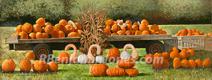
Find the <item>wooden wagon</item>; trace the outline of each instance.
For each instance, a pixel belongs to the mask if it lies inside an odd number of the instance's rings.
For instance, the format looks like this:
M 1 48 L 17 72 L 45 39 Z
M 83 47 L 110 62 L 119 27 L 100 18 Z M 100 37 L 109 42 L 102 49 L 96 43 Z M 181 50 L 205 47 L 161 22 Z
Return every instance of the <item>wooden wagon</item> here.
M 177 38 L 170 35 L 116 35 L 112 36 L 109 36 L 107 40 L 109 43 L 119 48 L 122 48 L 125 44 L 129 43 L 133 44 L 136 48 L 146 48 L 147 53 L 153 53 L 158 52 L 169 51 L 171 47 L 176 46 L 177 46 Z M 9 49 L 12 50 L 33 50 L 33 51 L 36 55 L 43 54 L 52 54 L 52 51 L 55 50 L 63 50 L 66 45 L 71 43 L 76 45 L 78 48 L 80 45 L 80 38 L 56 38 L 38 39 L 18 39 L 18 37 L 16 36 L 12 36 L 8 38 L 6 43 L 9 44 Z

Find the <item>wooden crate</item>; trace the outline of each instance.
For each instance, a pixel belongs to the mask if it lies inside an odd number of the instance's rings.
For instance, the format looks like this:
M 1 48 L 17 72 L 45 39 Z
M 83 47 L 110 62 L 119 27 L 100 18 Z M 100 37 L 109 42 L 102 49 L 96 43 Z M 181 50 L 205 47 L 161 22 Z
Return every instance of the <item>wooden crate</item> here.
M 210 51 L 212 51 L 212 37 L 206 37 L 205 40 L 205 50 Z

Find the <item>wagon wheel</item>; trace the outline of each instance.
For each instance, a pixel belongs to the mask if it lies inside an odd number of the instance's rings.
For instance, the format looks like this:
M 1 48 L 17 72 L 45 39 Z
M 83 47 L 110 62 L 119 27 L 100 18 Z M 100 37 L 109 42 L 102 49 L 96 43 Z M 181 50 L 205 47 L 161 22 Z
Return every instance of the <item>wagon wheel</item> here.
M 53 53 L 49 46 L 46 44 L 37 44 L 33 49 L 34 54 L 35 52 L 36 58 L 36 59 L 40 59 L 41 55 L 44 54 L 45 54 L 47 59 L 48 55 L 48 54 L 52 54 Z
M 159 41 L 152 41 L 148 42 L 148 43 L 146 47 L 146 52 L 149 53 L 154 53 L 159 52 L 159 53 L 163 52 L 165 48 L 164 49 L 164 44 Z

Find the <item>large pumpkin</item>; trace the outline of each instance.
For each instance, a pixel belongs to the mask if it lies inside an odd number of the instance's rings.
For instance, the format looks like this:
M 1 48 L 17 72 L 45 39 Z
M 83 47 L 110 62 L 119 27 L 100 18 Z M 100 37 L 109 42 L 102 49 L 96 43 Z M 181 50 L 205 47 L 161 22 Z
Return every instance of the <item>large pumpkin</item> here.
M 57 72 L 58 70 L 58 64 L 53 61 L 52 61 L 48 63 L 48 71 L 53 72 Z
M 45 64 L 47 63 L 41 60 L 37 60 L 35 61 L 34 62 L 33 67 L 33 71 L 38 73 L 42 73 L 47 71 L 48 68 L 46 67 L 49 65 Z
M 45 24 L 45 18 L 41 18 L 43 17 L 39 18 L 36 20 L 36 24 L 41 25 L 39 26 L 44 26 Z
M 65 19 L 61 19 L 59 22 L 60 25 L 63 26 L 67 25 L 68 23 Z
M 125 70 L 122 68 L 108 68 L 106 72 L 107 75 L 110 76 L 122 76 L 126 75 Z
M 66 52 L 61 52 L 58 57 L 58 62 L 63 63 L 68 63 L 69 61 L 70 55 Z
M 19 65 L 20 69 L 20 73 L 21 72 L 27 73 L 30 72 L 31 68 L 31 64 L 30 60 L 26 58 L 26 59 L 21 60 Z
M 211 63 L 210 58 L 207 58 L 203 60 L 202 66 L 205 68 L 209 67 Z
M 11 73 L 9 72 L 14 72 L 15 70 L 16 65 L 13 59 L 7 59 L 3 61 L 2 64 L 2 72 Z
M 121 68 L 130 69 L 128 68 L 133 68 L 135 64 L 135 61 L 133 59 L 129 59 L 125 60 L 126 59 L 120 59 L 122 60 L 118 60 L 118 66 Z
M 108 53 L 107 56 L 109 60 L 113 59 L 116 60 L 119 56 L 120 58 L 120 53 L 119 49 L 114 47 L 115 48 L 110 48 Z
M 179 58 L 174 58 L 173 63 L 173 68 L 176 69 L 180 68 L 181 66 L 181 62 Z
M 35 59 L 35 55 L 34 52 L 30 51 L 25 54 L 25 58 L 26 58 L 30 60 L 34 60 Z
M 42 27 L 40 25 L 36 24 L 34 24 L 33 27 L 33 32 L 42 32 Z
M 19 33 L 20 39 L 28 39 L 28 34 L 25 32 L 23 31 Z
M 125 69 L 126 74 L 131 77 L 137 76 L 139 73 L 139 71 L 137 69 L 133 68 L 129 69 Z
M 23 31 L 27 33 L 28 33 L 32 32 L 33 28 L 31 24 L 29 23 L 24 23 L 21 28 L 22 30 Z
M 89 71 L 92 76 L 105 76 L 106 75 L 106 71 L 108 68 L 109 67 L 105 64 L 94 64 L 90 66 L 90 71 Z

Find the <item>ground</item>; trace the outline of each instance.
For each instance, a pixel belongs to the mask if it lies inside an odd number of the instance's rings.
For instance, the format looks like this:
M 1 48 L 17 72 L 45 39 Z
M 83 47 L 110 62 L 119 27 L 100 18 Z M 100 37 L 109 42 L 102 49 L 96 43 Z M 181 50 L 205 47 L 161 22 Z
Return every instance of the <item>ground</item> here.
M 17 63 L 16 71 L 13 73 L 4 73 L 0 72 L 0 80 L 156 80 L 189 80 L 187 79 L 194 80 L 211 80 L 212 78 L 212 68 L 202 69 L 179 69 L 175 70 L 171 68 L 159 71 L 156 71 L 152 69 L 151 65 L 148 65 L 143 62 L 137 62 L 136 66 L 135 67 L 139 69 L 140 74 L 136 77 L 126 77 L 128 76 L 122 77 L 93 77 L 89 75 L 89 64 L 60 64 L 59 67 L 59 71 L 56 73 L 49 73 L 37 74 L 32 72 L 23 74 L 19 72 L 18 64 L 21 59 L 23 59 L 23 58 L 25 51 L 18 51 L 8 50 L 8 46 L 9 45 L 5 44 L 5 39 L 15 31 L 15 27 L 9 27 L 3 26 L 5 27 L 0 27 L 0 55 L 0 63 L 9 56 L 15 59 L 16 65 Z M 177 32 L 179 29 L 188 28 L 196 28 L 204 32 L 212 32 L 212 25 L 210 24 L 208 25 L 161 25 L 162 28 L 167 30 L 169 34 L 173 34 Z M 204 59 L 206 56 L 211 58 L 212 60 L 212 52 L 204 51 L 196 51 L 196 55 L 197 56 L 193 57 L 194 59 L 199 58 Z M 137 49 L 139 53 L 140 57 L 146 54 L 145 50 L 143 49 Z M 116 67 L 116 63 L 109 63 L 107 64 L 111 67 Z M 54 55 L 57 56 L 57 54 L 61 51 L 54 51 Z M 104 50 L 104 54 L 106 54 L 108 50 Z

